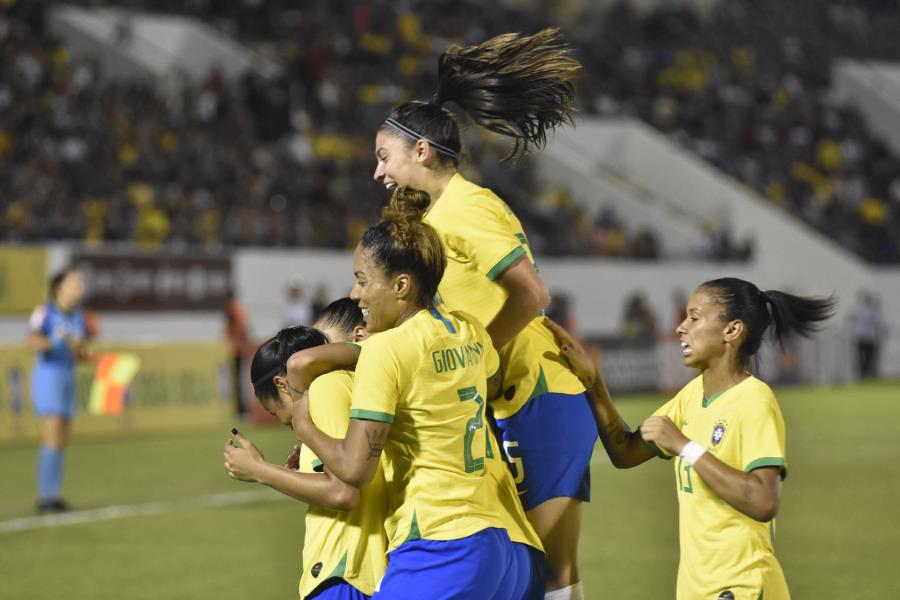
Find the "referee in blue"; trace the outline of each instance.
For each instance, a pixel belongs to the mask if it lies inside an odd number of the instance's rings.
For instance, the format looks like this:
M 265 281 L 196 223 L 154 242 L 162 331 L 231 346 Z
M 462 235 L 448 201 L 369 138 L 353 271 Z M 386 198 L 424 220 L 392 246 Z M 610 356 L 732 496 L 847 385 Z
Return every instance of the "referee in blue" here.
M 84 293 L 84 283 L 81 273 L 74 268 L 68 268 L 52 277 L 50 284 L 50 300 L 34 309 L 29 322 L 28 347 L 38 355 L 31 377 L 31 398 L 39 422 L 42 442 L 37 463 L 38 497 L 37 510 L 41 513 L 57 513 L 69 510 L 69 506 L 62 498 L 60 492 L 64 463 L 64 450 L 76 404 L 75 363 L 88 356 L 84 345 L 87 337 L 85 318 L 80 306 Z

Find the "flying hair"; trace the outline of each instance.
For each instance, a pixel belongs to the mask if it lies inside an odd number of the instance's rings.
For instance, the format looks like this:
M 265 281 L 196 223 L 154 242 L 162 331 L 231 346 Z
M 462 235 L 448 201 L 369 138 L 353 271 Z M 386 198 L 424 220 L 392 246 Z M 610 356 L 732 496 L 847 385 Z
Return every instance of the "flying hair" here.
M 454 102 L 466 112 L 475 123 L 495 133 L 514 139 L 513 148 L 504 160 L 517 159 L 546 144 L 548 130 L 574 122 L 575 75 L 581 67 L 580 63 L 569 55 L 571 50 L 560 38 L 558 28 L 548 28 L 532 35 L 505 33 L 473 46 L 448 48 L 439 58 L 437 90 L 429 101 L 412 101 L 396 106 L 384 124 L 399 135 L 413 141 L 424 138 L 449 160 L 457 165 L 461 144 L 459 129 L 450 112 L 441 107 L 448 102 Z

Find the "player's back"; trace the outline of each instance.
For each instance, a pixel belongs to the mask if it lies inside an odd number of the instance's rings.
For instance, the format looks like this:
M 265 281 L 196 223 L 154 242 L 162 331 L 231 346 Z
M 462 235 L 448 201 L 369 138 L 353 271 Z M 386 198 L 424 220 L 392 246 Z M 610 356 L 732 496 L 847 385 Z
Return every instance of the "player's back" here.
M 496 504 L 496 491 L 486 468 L 489 460 L 499 462 L 500 458 L 491 443 L 490 430 L 485 420 L 486 379 L 499 368 L 499 359 L 482 324 L 470 315 L 432 310 L 421 311 L 399 326 L 371 337 L 363 347 L 357 367 L 352 416 L 392 422 L 391 434 L 384 448 L 385 474 L 388 483 L 390 515 L 386 525 L 392 549 L 411 539 L 451 540 L 468 536 L 489 527 L 505 528 Z

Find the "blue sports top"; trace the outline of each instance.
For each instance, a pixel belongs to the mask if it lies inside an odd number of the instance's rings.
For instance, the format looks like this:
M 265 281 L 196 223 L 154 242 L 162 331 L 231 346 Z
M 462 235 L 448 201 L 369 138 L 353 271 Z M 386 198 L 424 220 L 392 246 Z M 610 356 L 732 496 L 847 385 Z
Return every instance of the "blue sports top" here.
M 67 338 L 77 341 L 85 340 L 86 336 L 86 327 L 83 312 L 77 308 L 68 313 L 61 311 L 51 300 L 35 308 L 28 323 L 30 331 L 46 337 L 50 340 L 52 345 L 48 350 L 38 353 L 38 364 L 71 367 L 75 365 L 75 357 L 72 351 L 66 343 Z

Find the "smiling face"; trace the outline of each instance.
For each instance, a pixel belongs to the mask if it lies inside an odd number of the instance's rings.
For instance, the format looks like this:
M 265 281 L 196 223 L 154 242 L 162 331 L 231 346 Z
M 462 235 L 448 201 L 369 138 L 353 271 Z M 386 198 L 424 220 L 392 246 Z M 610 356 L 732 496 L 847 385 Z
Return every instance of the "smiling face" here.
M 375 259 L 371 252 L 359 244 L 354 253 L 354 273 L 356 281 L 350 295 L 353 300 L 357 301 L 365 319 L 366 331 L 370 334 L 392 329 L 401 319 L 406 307 L 404 302 L 398 297 L 397 278 L 389 275 Z
M 688 367 L 705 370 L 726 355 L 730 338 L 729 332 L 730 324 L 722 320 L 723 306 L 713 291 L 705 288 L 697 288 L 688 301 L 686 319 L 675 329 L 681 342 L 684 364 Z
M 382 128 L 376 135 L 375 144 L 376 168 L 372 178 L 384 185 L 391 193 L 398 187 L 408 186 L 417 189 L 421 189 L 417 184 L 417 176 L 422 166 L 422 161 L 417 159 L 418 153 L 416 145 L 409 144 L 409 140 L 393 133 L 390 129 Z

